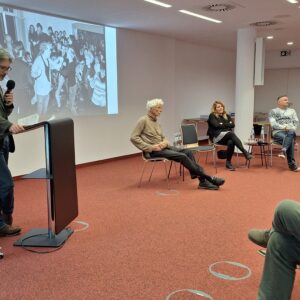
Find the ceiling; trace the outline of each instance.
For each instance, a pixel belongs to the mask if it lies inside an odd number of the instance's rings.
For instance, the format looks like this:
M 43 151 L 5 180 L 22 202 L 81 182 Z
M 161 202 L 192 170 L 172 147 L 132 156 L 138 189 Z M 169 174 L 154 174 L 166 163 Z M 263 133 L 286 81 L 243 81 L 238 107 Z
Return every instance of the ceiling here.
M 164 8 L 140 0 L 20 0 L 6 0 L 1 3 L 31 10 L 50 13 L 57 15 L 113 26 L 120 28 L 125 28 L 172 37 L 177 39 L 199 44 L 234 50 L 236 46 L 236 34 L 238 29 L 246 27 L 252 23 L 264 21 L 275 21 L 276 24 L 257 28 L 257 36 L 262 37 L 273 35 L 275 39 L 267 41 L 266 46 L 268 50 L 300 49 L 300 4 L 291 4 L 284 0 L 165 0 L 160 0 L 166 3 L 171 4 L 173 8 Z M 209 22 L 179 13 L 180 8 L 223 21 L 221 24 Z M 224 12 L 204 11 L 203 7 L 212 4 L 227 4 L 234 5 L 234 9 Z M 286 42 L 291 40 L 295 42 L 293 46 L 287 46 Z

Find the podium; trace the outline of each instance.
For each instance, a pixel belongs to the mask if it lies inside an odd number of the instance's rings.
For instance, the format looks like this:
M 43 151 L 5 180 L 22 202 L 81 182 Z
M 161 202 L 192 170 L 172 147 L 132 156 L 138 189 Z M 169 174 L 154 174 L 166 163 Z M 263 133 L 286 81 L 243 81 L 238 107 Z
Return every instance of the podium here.
M 29 126 L 25 126 L 26 131 L 44 127 L 46 168 L 40 169 L 21 177 L 27 179 L 43 179 L 47 181 L 48 229 L 32 229 L 13 244 L 16 246 L 39 247 L 60 247 L 74 231 L 65 227 L 78 216 L 78 206 L 75 161 L 74 138 L 74 125 L 72 119 L 60 119 L 56 120 L 48 121 Z

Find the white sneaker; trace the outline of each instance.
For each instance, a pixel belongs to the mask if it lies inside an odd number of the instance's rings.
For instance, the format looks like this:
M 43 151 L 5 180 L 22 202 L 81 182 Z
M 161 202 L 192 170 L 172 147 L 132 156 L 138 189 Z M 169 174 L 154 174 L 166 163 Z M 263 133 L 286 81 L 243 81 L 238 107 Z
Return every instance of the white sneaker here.
M 285 159 L 286 157 L 286 153 L 287 152 L 283 151 L 282 152 L 278 154 L 278 157 L 282 159 Z

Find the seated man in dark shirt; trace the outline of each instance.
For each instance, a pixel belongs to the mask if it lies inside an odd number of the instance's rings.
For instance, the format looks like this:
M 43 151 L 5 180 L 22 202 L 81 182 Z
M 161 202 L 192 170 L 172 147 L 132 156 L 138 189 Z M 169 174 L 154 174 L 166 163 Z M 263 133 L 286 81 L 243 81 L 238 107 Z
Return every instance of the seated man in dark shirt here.
M 162 113 L 163 101 L 160 99 L 154 99 L 147 102 L 147 106 L 148 114 L 140 118 L 131 135 L 131 141 L 136 147 L 145 152 L 152 158 L 159 157 L 163 157 L 180 163 L 189 170 L 192 179 L 199 178 L 199 188 L 202 189 L 217 190 L 220 186 L 224 184 L 225 180 L 217 177 L 207 175 L 202 168 L 197 164 L 191 151 L 186 149 L 180 149 L 170 146 L 164 135 L 160 126 L 157 122 L 157 117 Z

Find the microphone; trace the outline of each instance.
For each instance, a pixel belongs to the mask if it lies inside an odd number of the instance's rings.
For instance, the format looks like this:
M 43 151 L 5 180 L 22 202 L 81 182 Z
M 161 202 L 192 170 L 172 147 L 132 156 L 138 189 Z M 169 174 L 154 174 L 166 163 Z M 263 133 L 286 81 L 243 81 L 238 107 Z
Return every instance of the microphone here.
M 15 87 L 15 81 L 11 80 L 8 80 L 6 86 L 7 89 L 5 93 L 4 92 L 4 96 L 10 93 L 11 93 L 11 92 Z M 8 106 L 12 105 L 12 102 L 6 101 L 5 100 L 5 105 Z
M 15 81 L 13 80 L 8 80 L 6 86 L 7 90 L 6 93 L 10 93 L 15 87 Z

